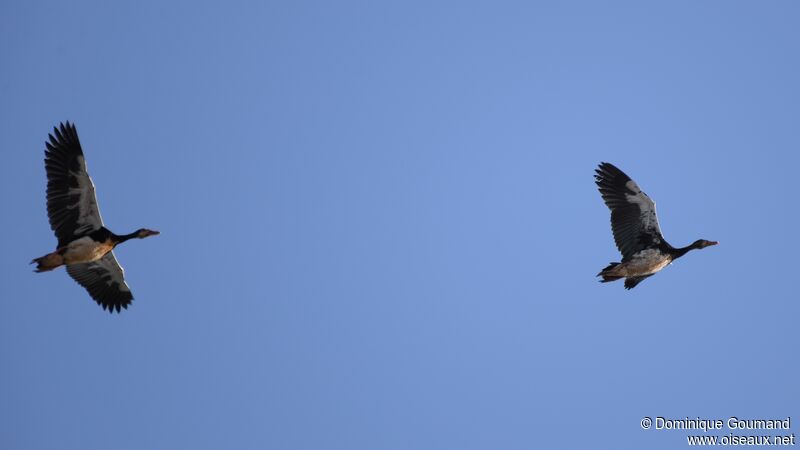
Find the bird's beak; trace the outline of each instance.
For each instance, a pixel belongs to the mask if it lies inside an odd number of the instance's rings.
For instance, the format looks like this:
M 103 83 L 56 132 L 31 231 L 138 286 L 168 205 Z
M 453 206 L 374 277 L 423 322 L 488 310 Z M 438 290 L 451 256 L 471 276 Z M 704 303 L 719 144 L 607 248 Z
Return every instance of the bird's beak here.
M 719 241 L 709 241 L 708 245 L 711 246 L 720 244 L 717 242 Z
M 159 231 L 151 230 L 150 229 L 148 236 L 150 236 L 159 235 L 160 233 Z

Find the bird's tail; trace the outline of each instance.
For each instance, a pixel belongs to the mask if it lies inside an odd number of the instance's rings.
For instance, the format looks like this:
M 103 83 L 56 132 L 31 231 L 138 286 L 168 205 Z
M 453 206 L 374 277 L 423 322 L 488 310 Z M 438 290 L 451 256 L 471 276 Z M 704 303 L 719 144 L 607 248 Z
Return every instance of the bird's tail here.
M 49 271 L 55 269 L 60 266 L 64 264 L 63 258 L 58 252 L 54 252 L 38 258 L 33 259 L 30 264 L 36 263 L 38 265 L 34 272 L 40 272 Z
M 604 278 L 599 281 L 604 283 L 618 280 L 626 276 L 618 274 L 618 266 L 621 264 L 617 262 L 613 262 L 596 275 Z

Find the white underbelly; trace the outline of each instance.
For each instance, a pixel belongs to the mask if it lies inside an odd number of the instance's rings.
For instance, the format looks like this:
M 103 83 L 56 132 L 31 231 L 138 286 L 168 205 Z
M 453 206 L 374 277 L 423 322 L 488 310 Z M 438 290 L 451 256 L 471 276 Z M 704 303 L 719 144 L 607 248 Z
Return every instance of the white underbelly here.
M 649 249 L 637 253 L 626 265 L 627 271 L 633 275 L 646 275 L 656 273 L 671 263 L 672 257 L 654 249 Z
M 98 242 L 89 237 L 84 237 L 70 243 L 66 246 L 66 250 L 63 254 L 65 264 L 75 264 L 95 261 L 102 258 L 104 255 L 113 249 L 113 245 L 109 242 Z

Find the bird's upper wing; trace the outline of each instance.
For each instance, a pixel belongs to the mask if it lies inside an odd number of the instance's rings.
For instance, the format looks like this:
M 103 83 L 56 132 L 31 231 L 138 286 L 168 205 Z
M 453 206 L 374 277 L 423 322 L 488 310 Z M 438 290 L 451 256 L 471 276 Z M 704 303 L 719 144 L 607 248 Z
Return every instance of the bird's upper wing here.
M 611 211 L 612 230 L 617 247 L 623 256 L 623 261 L 643 249 L 651 245 L 660 243 L 663 239 L 658 222 L 655 203 L 644 193 L 634 181 L 614 165 L 603 162 L 596 170 L 595 180 L 604 201 Z
M 67 265 L 66 270 L 71 277 L 87 290 L 93 299 L 101 306 L 111 312 L 126 309 L 133 299 L 132 294 L 124 279 L 124 271 L 115 258 L 113 252 L 108 252 L 104 257 L 96 261 L 86 263 Z
M 87 172 L 85 160 L 74 124 L 67 122 L 60 124 L 60 128 L 54 128 L 54 134 L 49 135 L 49 142 L 46 142 L 45 165 L 48 180 L 47 189 L 47 208 L 51 227 L 58 240 L 58 246 L 62 247 L 79 236 L 101 228 L 103 224 L 97 204 L 94 185 Z

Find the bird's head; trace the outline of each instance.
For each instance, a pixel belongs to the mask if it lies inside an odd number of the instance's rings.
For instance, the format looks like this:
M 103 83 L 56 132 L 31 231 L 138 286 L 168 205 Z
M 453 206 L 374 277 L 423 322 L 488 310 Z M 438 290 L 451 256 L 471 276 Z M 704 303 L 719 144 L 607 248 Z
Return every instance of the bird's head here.
M 711 241 L 703 239 L 698 239 L 700 240 L 695 241 L 692 246 L 695 248 L 700 249 L 710 246 L 718 245 L 718 241 Z
M 136 231 L 136 238 L 143 239 L 150 236 L 158 235 L 161 233 L 160 232 L 143 228 L 140 229 Z

